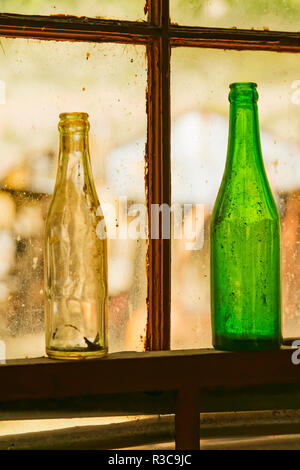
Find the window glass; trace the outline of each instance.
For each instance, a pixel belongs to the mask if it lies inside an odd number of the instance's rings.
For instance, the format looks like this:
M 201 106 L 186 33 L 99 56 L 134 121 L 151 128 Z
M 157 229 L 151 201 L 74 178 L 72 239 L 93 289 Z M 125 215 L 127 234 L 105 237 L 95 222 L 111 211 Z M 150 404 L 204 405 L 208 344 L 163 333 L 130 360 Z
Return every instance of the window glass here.
M 105 18 L 127 20 L 146 20 L 145 9 L 145 0 L 130 0 L 129 2 L 122 0 L 42 0 L 0 0 L 0 13 L 12 13 L 32 15 L 68 15 L 94 17 L 101 19 Z
M 171 19 L 173 23 L 192 26 L 237 28 L 256 29 L 261 29 L 299 31 L 299 26 L 300 4 L 298 0 L 193 0 L 170 0 L 170 9 Z
M 146 239 L 134 234 L 128 235 L 126 224 L 133 220 L 132 203 L 145 205 L 144 176 L 144 153 L 146 134 L 145 90 L 146 84 L 146 63 L 144 46 L 55 42 L 15 39 L 1 39 L 0 62 L 0 295 L 0 340 L 5 341 L 7 358 L 44 355 L 44 321 L 43 246 L 44 224 L 56 176 L 59 138 L 57 126 L 59 113 L 67 111 L 89 112 L 91 164 L 98 195 L 103 208 L 108 228 L 109 284 L 109 350 L 143 350 L 146 320 Z M 120 237 L 118 229 L 125 235 Z M 116 234 L 110 232 L 116 227 Z
M 300 332 L 300 233 L 299 229 L 300 211 L 300 77 L 299 72 L 300 56 L 296 54 L 275 54 L 270 52 L 234 51 L 223 51 L 211 49 L 177 48 L 172 51 L 172 195 L 172 203 L 192 205 L 193 212 L 197 203 L 204 209 L 200 216 L 200 222 L 191 234 L 197 231 L 198 245 L 191 244 L 188 238 L 174 239 L 172 245 L 172 348 L 211 347 L 209 264 L 209 227 L 211 213 L 223 174 L 227 149 L 229 110 L 228 94 L 230 82 L 251 81 L 258 83 L 259 99 L 258 103 L 262 149 L 266 170 L 281 217 L 282 245 L 282 270 L 283 332 L 285 337 L 299 336 Z M 187 213 L 187 221 L 195 220 L 195 215 L 191 211 Z

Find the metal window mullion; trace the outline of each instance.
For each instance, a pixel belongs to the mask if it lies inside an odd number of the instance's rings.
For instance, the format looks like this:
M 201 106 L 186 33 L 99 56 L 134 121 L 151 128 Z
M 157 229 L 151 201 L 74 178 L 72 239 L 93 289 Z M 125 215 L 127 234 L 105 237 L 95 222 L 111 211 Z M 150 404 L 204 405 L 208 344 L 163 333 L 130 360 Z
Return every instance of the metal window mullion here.
M 148 282 L 148 315 L 146 345 L 146 350 L 170 350 L 170 313 L 171 291 L 171 239 L 163 239 L 163 215 L 160 211 L 159 220 L 159 239 L 151 239 L 152 226 L 154 222 L 151 218 L 152 212 L 152 204 L 165 205 L 171 206 L 171 175 L 170 152 L 170 48 L 168 35 L 169 19 L 169 0 L 149 1 L 149 20 L 156 26 L 161 28 L 161 35 L 153 40 L 148 46 L 148 95 L 147 99 L 148 131 L 146 159 L 147 157 L 146 189 L 149 220 L 149 242 L 147 258 Z

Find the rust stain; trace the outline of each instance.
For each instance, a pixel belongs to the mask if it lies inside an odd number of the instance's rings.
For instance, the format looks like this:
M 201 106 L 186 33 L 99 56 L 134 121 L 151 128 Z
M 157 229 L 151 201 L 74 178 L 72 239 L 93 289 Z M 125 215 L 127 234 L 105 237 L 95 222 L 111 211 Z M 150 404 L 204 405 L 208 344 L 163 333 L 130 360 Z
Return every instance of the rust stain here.
M 163 112 L 168 106 L 169 82 L 165 78 L 168 74 L 167 65 L 169 50 L 162 41 L 154 41 L 152 45 L 147 48 L 148 60 L 148 87 L 146 91 L 146 110 L 148 118 L 146 154 L 145 159 L 146 163 L 145 174 L 145 179 L 147 199 L 147 206 L 149 217 L 149 235 L 146 262 L 148 286 L 147 291 L 147 308 L 148 314 L 146 336 L 144 344 L 146 351 L 169 349 L 170 324 L 168 300 L 169 296 L 169 269 L 167 265 L 170 261 L 167 254 L 168 246 L 165 239 L 151 239 L 151 203 L 165 203 L 164 188 L 168 185 L 169 177 L 168 171 L 161 171 L 168 167 L 163 160 L 164 155 L 168 155 L 165 143 L 162 139 L 166 116 Z M 159 224 L 161 230 L 161 218 Z
M 148 11 L 148 6 L 149 8 L 148 1 L 149 0 L 146 0 L 144 7 L 144 14 L 147 15 Z
M 145 352 L 152 350 L 150 349 L 151 339 L 151 335 L 147 334 L 146 336 L 145 334 L 144 341 L 144 348 Z M 148 328 L 148 318 L 147 320 L 147 330 Z
M 193 38 L 177 38 L 171 40 L 172 47 L 192 47 L 211 48 L 227 50 L 258 50 L 280 52 L 278 53 L 290 52 L 295 53 L 300 52 L 300 45 L 285 44 L 281 44 L 279 40 L 275 41 L 273 40 L 271 41 L 267 39 L 258 39 L 255 41 L 251 41 L 239 39 L 236 39 L 233 41 L 230 39 Z
M 146 333 L 144 339 L 144 350 L 146 351 L 150 350 L 149 329 L 149 315 L 150 309 L 149 311 L 150 306 L 149 301 L 149 281 L 150 275 L 149 252 L 149 237 L 146 241 L 147 245 L 146 258 L 146 266 L 147 286 L 146 309 L 147 310 Z M 149 162 L 149 151 L 148 147 L 149 135 L 149 123 L 147 129 L 147 139 L 145 145 L 145 165 L 144 172 L 145 194 L 146 202 L 148 217 L 149 217 L 148 224 L 148 228 L 150 231 L 150 225 L 149 202 L 149 182 L 148 178 Z M 145 93 L 146 97 L 146 112 L 148 120 L 150 119 L 149 114 L 149 99 L 148 86 Z
M 90 57 L 90 53 L 88 51 L 86 54 L 86 59 L 87 61 Z

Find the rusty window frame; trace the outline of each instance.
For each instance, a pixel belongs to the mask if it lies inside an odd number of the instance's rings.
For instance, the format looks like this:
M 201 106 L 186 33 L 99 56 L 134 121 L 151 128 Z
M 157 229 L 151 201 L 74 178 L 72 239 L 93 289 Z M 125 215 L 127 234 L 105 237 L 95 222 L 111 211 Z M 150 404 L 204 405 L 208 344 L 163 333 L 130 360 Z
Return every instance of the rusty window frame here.
M 146 172 L 145 176 L 148 213 L 152 204 L 171 204 L 171 172 L 170 139 L 171 118 L 170 105 L 170 62 L 171 48 L 181 46 L 241 50 L 256 50 L 286 52 L 300 52 L 300 33 L 235 29 L 180 26 L 171 23 L 169 17 L 169 0 L 146 0 L 145 11 L 148 15 L 148 22 L 108 20 L 69 16 L 56 16 L 20 15 L 5 13 L 0 14 L 0 36 L 51 40 L 101 42 L 111 42 L 127 44 L 144 44 L 147 49 L 148 67 L 147 90 L 147 117 Z M 170 350 L 171 307 L 171 240 L 162 239 L 163 214 L 160 212 L 159 227 L 160 239 L 149 239 L 147 257 L 147 304 L 148 314 L 145 346 L 146 350 Z M 149 217 L 149 233 L 151 233 L 151 217 Z

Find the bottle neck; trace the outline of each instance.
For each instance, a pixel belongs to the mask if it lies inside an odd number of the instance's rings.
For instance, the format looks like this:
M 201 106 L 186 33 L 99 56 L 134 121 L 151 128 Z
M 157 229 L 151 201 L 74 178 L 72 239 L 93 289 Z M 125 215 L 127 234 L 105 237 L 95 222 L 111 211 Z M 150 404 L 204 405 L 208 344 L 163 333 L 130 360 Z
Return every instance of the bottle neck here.
M 85 179 L 89 177 L 90 173 L 90 161 L 88 139 L 88 132 L 77 133 L 69 132 L 70 133 L 61 132 L 60 135 L 59 168 L 59 172 L 60 178 L 73 180 L 80 184 L 80 180 L 84 183 Z
M 261 147 L 260 140 L 257 103 L 249 100 L 249 102 L 231 102 L 230 109 L 229 137 L 228 144 L 227 163 L 230 165 L 249 166 L 260 164 L 262 163 Z

